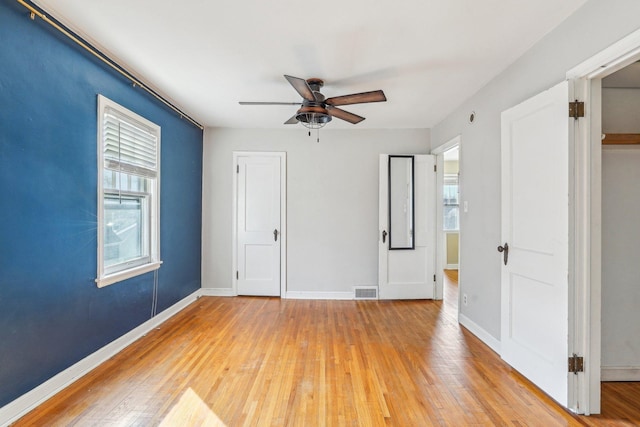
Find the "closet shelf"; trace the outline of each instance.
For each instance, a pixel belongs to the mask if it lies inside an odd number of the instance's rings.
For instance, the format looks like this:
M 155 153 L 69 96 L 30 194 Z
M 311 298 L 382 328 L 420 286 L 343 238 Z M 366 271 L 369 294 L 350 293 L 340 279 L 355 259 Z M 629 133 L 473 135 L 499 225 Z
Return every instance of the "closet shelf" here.
M 621 145 L 640 144 L 640 133 L 612 133 L 610 134 L 605 134 L 602 140 L 602 145 Z

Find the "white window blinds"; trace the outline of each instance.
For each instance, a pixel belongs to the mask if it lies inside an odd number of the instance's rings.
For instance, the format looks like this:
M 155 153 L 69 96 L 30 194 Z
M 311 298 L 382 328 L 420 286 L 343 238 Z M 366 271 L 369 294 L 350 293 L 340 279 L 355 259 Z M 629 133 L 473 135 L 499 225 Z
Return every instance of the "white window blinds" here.
M 156 130 L 121 114 L 108 106 L 104 109 L 103 126 L 104 156 L 104 167 L 107 169 L 145 177 L 155 178 L 157 174 L 158 144 L 158 136 Z

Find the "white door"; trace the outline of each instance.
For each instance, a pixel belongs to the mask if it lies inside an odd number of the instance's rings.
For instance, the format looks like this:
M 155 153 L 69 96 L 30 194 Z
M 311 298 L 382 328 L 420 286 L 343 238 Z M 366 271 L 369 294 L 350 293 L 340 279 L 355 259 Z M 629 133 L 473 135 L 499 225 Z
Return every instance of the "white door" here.
M 498 254 L 502 266 L 501 295 L 501 355 L 504 360 L 566 408 L 568 401 L 568 281 L 568 232 L 569 122 L 568 111 L 568 82 L 564 82 L 502 113 L 502 239 L 500 246 L 508 246 L 508 250 Z
M 279 296 L 281 289 L 281 241 L 281 156 L 265 153 L 237 157 L 237 207 L 236 211 L 237 237 L 237 295 Z
M 435 200 L 435 155 L 413 155 L 414 191 L 413 202 L 403 202 L 407 197 L 396 198 L 392 193 L 391 200 L 402 204 L 399 210 L 400 214 L 408 212 L 410 205 L 414 206 L 414 228 L 405 225 L 409 222 L 405 216 L 390 220 L 389 213 L 395 211 L 390 208 L 389 187 L 389 155 L 380 154 L 379 239 L 379 299 L 433 299 L 435 284 L 436 207 Z M 410 249 L 390 249 L 391 242 L 397 242 L 399 247 L 414 247 Z

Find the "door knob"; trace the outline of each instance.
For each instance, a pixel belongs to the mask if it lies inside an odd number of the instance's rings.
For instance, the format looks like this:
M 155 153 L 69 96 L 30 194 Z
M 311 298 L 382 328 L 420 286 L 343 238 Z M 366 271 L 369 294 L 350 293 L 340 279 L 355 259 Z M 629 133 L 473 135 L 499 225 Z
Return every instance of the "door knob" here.
M 508 243 L 505 243 L 503 247 L 502 245 L 497 247 L 498 252 L 499 252 L 503 253 L 504 265 L 507 265 L 508 259 L 509 246 Z
M 277 241 L 279 232 L 278 231 L 277 229 L 274 229 L 273 233 L 274 235 L 274 241 Z
M 382 242 L 385 243 L 387 234 L 386 230 L 383 230 L 382 233 Z

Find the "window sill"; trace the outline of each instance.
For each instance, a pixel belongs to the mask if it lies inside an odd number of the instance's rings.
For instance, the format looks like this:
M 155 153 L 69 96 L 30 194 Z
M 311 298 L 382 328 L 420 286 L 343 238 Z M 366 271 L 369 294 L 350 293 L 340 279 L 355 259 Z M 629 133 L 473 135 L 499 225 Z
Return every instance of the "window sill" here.
M 159 261 L 157 262 L 151 263 L 115 273 L 98 278 L 95 281 L 98 287 L 101 288 L 124 280 L 149 272 L 159 269 L 163 261 Z

